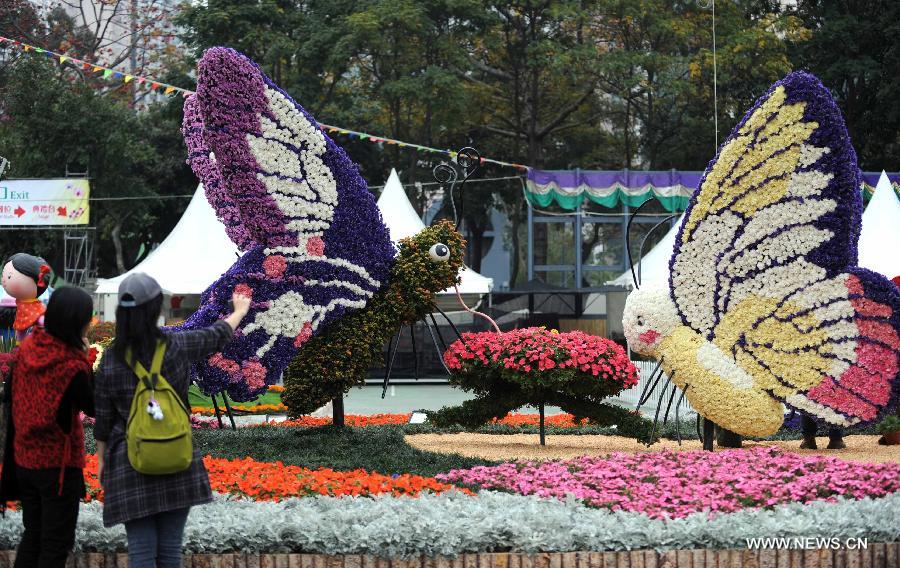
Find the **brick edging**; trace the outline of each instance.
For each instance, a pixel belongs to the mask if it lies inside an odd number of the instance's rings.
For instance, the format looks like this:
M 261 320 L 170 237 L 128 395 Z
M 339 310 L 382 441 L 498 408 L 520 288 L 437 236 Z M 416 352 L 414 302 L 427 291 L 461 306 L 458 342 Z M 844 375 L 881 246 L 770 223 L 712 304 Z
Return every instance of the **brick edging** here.
M 711 550 L 707 549 L 670 551 L 659 553 L 652 550 L 643 550 L 612 552 L 582 552 L 526 554 L 518 553 L 492 553 L 464 554 L 454 558 L 442 557 L 417 557 L 410 559 L 386 559 L 368 555 L 270 554 L 247 554 L 243 553 L 186 555 L 183 568 L 900 568 L 900 542 L 886 543 L 869 543 L 867 550 Z M 66 565 L 75 568 L 127 568 L 127 556 L 122 553 L 79 553 Z M 12 568 L 15 555 L 13 551 L 0 551 L 0 568 Z

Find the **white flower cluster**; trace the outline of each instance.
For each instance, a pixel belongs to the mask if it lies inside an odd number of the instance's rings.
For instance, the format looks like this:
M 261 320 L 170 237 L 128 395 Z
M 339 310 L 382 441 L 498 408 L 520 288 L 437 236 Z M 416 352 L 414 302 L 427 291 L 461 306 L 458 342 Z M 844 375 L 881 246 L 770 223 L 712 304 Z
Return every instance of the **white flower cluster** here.
M 748 389 L 754 387 L 754 379 L 736 363 L 734 359 L 724 353 L 714 344 L 710 342 L 704 342 L 698 350 L 696 358 L 699 363 L 705 368 L 721 378 L 729 382 L 735 387 L 739 389 Z
M 721 270 L 729 279 L 746 276 L 752 272 L 765 270 L 774 265 L 782 264 L 787 261 L 799 258 L 811 251 L 833 236 L 831 231 L 819 229 L 812 225 L 802 225 L 782 231 L 778 234 L 763 240 L 751 249 L 746 249 L 740 254 L 733 256 L 731 262 L 724 261 L 720 262 Z
M 259 114 L 262 136 L 247 135 L 248 144 L 262 172 L 257 173 L 257 178 L 263 183 L 283 214 L 288 218 L 287 227 L 302 237 L 320 236 L 330 225 L 338 199 L 337 187 L 333 174 L 320 157 L 327 151 L 324 134 L 314 125 L 279 91 L 272 89 L 265 89 L 269 108 L 276 121 L 272 120 L 263 114 Z
M 271 302 L 266 310 L 256 313 L 254 320 L 243 328 L 244 334 L 249 334 L 262 329 L 269 337 L 268 341 L 257 350 L 257 356 L 261 358 L 268 352 L 280 337 L 294 338 L 301 332 L 304 323 L 311 321 L 315 313 L 315 306 L 307 305 L 300 294 L 294 291 L 289 291 Z
M 794 394 L 785 398 L 785 402 L 793 407 L 823 419 L 830 424 L 845 427 L 850 426 L 859 422 L 859 418 L 848 418 L 823 405 L 813 401 L 802 394 Z
M 746 223 L 743 234 L 736 240 L 733 251 L 723 257 L 730 260 L 748 247 L 761 242 L 781 228 L 791 224 L 797 224 L 810 223 L 827 213 L 833 211 L 837 205 L 833 200 L 794 200 L 772 205 L 760 210 Z
M 782 298 L 787 295 L 802 289 L 821 279 L 825 278 L 826 274 L 824 269 L 801 258 L 784 265 L 772 267 L 760 272 L 753 277 L 729 286 L 727 282 L 723 284 L 723 288 L 720 294 L 720 311 L 725 312 L 751 294 L 759 297 L 770 298 Z
M 808 144 L 802 144 L 801 147 L 799 162 L 800 167 L 808 167 L 814 164 L 823 156 L 831 152 L 829 147 L 818 147 Z
M 704 218 L 692 233 L 691 238 L 687 243 L 683 243 L 672 267 L 673 296 L 680 309 L 693 328 L 705 334 L 712 330 L 715 320 L 715 292 L 717 284 L 717 260 L 722 254 L 730 249 L 736 233 L 743 221 L 737 216 L 729 211 L 725 211 Z

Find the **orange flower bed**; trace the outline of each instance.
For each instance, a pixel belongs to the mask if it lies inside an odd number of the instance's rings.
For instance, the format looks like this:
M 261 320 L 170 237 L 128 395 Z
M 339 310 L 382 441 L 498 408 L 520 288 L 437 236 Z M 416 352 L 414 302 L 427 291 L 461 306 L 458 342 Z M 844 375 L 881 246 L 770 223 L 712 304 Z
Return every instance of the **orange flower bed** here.
M 287 407 L 282 403 L 277 404 L 249 405 L 242 405 L 236 404 L 232 405 L 232 409 L 236 411 L 255 414 L 266 413 L 287 413 Z M 198 406 L 192 406 L 190 411 L 194 414 L 207 415 L 214 415 L 215 412 L 213 408 Z
M 345 415 L 345 425 L 358 427 L 403 424 L 408 424 L 411 414 L 401 414 Z M 332 423 L 332 417 L 318 417 L 304 416 L 297 419 L 268 424 L 283 427 L 314 427 L 328 425 Z
M 345 415 L 345 425 L 359 427 L 402 424 L 408 424 L 411 414 L 402 414 Z M 300 418 L 276 423 L 260 424 L 255 426 L 304 427 L 314 427 L 332 424 L 332 419 L 328 417 L 315 417 L 305 416 Z M 495 419 L 491 423 L 515 427 L 524 426 L 539 426 L 539 414 L 525 414 L 511 413 L 499 420 Z M 589 424 L 585 418 L 576 424 L 573 414 L 562 414 L 545 416 L 545 426 L 551 426 L 569 428 L 574 428 Z
M 209 473 L 211 488 L 215 492 L 261 501 L 279 501 L 287 498 L 320 495 L 339 496 L 371 496 L 385 494 L 416 497 L 423 491 L 438 493 L 457 488 L 450 484 L 440 482 L 433 478 L 407 474 L 390 476 L 358 470 L 342 472 L 325 468 L 311 469 L 274 462 L 260 462 L 249 458 L 234 460 L 215 458 L 206 456 L 203 461 Z M 85 478 L 88 489 L 86 501 L 103 500 L 103 493 L 97 475 L 97 457 L 91 454 L 87 459 Z

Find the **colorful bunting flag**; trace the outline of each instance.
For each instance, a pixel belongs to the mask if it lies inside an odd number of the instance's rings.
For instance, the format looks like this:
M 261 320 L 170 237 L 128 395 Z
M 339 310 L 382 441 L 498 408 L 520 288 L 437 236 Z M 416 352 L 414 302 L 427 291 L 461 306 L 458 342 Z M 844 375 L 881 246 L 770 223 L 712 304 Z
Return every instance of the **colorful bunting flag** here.
M 151 92 L 162 88 L 165 95 L 170 95 L 177 92 L 185 98 L 191 95 L 193 91 L 164 83 L 158 82 L 146 77 L 129 74 L 99 65 L 17 41 L 13 39 L 0 36 L 0 46 L 7 42 L 20 47 L 26 52 L 33 50 L 37 53 L 41 53 L 52 59 L 58 59 L 60 65 L 69 62 L 86 70 L 91 70 L 95 73 L 102 72 L 103 79 L 122 79 L 126 84 L 134 80 L 140 85 L 149 83 Z M 333 134 L 337 133 L 362 140 L 368 140 L 374 143 L 396 145 L 401 148 L 411 148 L 418 151 L 443 154 L 453 158 L 457 157 L 457 152 L 444 149 L 439 149 L 376 136 L 320 123 L 319 128 Z M 490 163 L 506 167 L 512 167 L 520 171 L 528 171 L 528 166 L 481 157 L 481 164 Z

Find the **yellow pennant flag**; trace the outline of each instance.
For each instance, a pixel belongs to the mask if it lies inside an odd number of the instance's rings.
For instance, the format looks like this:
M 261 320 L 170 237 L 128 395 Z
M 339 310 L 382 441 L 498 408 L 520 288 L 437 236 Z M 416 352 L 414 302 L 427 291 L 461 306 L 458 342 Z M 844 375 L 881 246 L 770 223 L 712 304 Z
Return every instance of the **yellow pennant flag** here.
M 125 84 L 126 83 L 130 82 L 133 78 L 133 76 L 131 75 L 125 75 L 124 80 Z
M 60 55 L 62 56 L 59 56 L 59 60 L 60 64 L 65 63 L 65 61 L 69 58 L 65 56 Z
M 165 89 L 164 94 L 168 94 L 166 95 L 173 93 L 175 89 L 171 86 L 170 86 Z
M 96 72 L 103 71 L 103 68 L 98 66 L 94 66 L 93 68 L 93 72 Z

